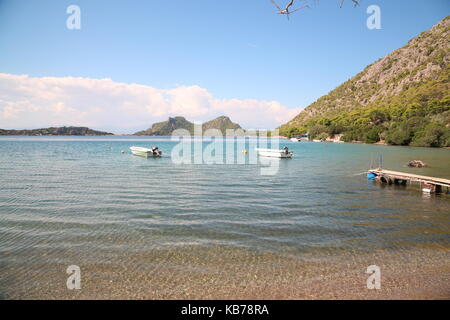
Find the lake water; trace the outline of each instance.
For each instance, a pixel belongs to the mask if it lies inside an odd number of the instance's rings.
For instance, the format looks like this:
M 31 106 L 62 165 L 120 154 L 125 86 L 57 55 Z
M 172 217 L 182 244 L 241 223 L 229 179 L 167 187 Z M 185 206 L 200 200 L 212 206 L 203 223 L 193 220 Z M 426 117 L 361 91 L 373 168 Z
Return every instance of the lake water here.
M 169 155 L 176 144 L 168 138 L 112 137 L 1 137 L 0 142 L 0 297 L 57 297 L 65 292 L 66 266 L 79 265 L 84 276 L 99 284 L 95 293 L 79 296 L 108 298 L 115 289 L 118 297 L 138 297 L 134 293 L 149 290 L 154 279 L 158 282 L 151 297 L 187 297 L 195 279 L 204 279 L 196 297 L 215 297 L 200 292 L 213 292 L 218 284 L 229 283 L 233 275 L 218 277 L 220 266 L 237 274 L 243 270 L 254 270 L 242 274 L 240 280 L 247 287 L 259 288 L 249 274 L 267 274 L 283 291 L 282 276 L 270 268 L 288 261 L 331 263 L 343 256 L 355 258 L 369 252 L 383 252 L 402 259 L 402 252 L 439 252 L 438 263 L 448 265 L 446 255 L 450 246 L 450 195 L 423 195 L 417 186 L 381 186 L 368 180 L 364 174 L 373 160 L 383 155 L 383 168 L 445 178 L 450 178 L 450 150 L 351 144 L 319 143 L 280 141 L 295 153 L 293 160 L 279 160 L 277 175 L 261 176 L 261 164 L 174 164 Z M 156 144 L 163 152 L 163 158 L 147 159 L 131 155 L 128 148 L 133 145 L 149 147 Z M 430 167 L 418 169 L 406 167 L 406 162 L 415 159 L 424 160 Z M 99 292 L 101 284 L 112 283 L 105 293 Z M 126 294 L 127 280 L 134 291 Z M 443 295 L 450 293 L 446 285 Z M 316 275 L 310 269 L 311 280 Z

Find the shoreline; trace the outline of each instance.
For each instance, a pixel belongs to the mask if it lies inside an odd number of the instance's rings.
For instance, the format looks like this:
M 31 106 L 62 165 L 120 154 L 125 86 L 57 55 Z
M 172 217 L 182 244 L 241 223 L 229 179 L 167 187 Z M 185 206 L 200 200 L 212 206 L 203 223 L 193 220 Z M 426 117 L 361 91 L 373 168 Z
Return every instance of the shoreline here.
M 169 136 L 149 135 L 151 136 L 144 135 L 122 134 L 113 134 L 109 135 L 0 135 L 0 139 L 2 137 L 145 137 L 149 138 L 154 137 L 154 138 L 171 137 Z M 448 147 L 431 147 L 421 146 L 399 145 L 394 145 L 388 144 L 384 142 L 371 143 L 367 143 L 360 141 L 345 142 L 343 141 L 339 142 L 331 141 L 326 141 L 316 142 L 311 140 L 309 141 L 305 141 L 293 142 L 296 143 L 305 142 L 324 143 L 347 144 L 373 145 L 377 146 L 398 147 L 414 148 L 431 149 L 446 149 L 450 150 L 450 146 Z M 278 138 L 285 139 L 290 141 L 290 139 L 286 137 L 282 136 L 275 136 L 266 138 L 270 139 L 274 139 Z M 247 138 L 256 137 L 258 136 L 242 136 L 242 138 Z M 209 136 L 201 136 L 204 137 L 211 137 Z

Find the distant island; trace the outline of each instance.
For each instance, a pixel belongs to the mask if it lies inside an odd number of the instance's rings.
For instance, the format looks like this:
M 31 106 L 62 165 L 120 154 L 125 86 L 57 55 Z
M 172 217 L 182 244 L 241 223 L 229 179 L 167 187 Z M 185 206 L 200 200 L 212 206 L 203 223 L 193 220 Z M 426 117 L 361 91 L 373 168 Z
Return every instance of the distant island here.
M 450 17 L 447 17 L 431 29 L 410 40 L 406 46 L 394 51 L 383 58 L 368 66 L 361 72 L 304 109 L 293 119 L 279 128 L 281 135 L 290 137 L 309 133 L 310 139 L 323 140 L 338 136 L 341 141 L 350 142 L 383 143 L 391 145 L 405 145 L 431 147 L 450 147 L 450 47 L 448 41 L 450 37 Z
M 174 130 L 179 129 L 183 129 L 188 130 L 191 135 L 194 135 L 194 123 L 187 120 L 183 117 L 180 116 L 176 117 L 171 117 L 166 121 L 155 123 L 149 128 L 135 133 L 132 135 L 143 136 L 170 136 Z M 202 131 L 204 134 L 206 130 L 211 129 L 219 129 L 222 135 L 226 135 L 226 129 L 232 129 L 234 130 L 238 129 L 242 129 L 240 125 L 231 121 L 229 117 L 225 116 L 221 116 L 209 121 L 202 124 Z
M 71 126 L 67 127 L 53 127 L 36 129 L 24 130 L 12 130 L 0 129 L 0 135 L 34 136 L 101 136 L 114 135 L 111 133 L 94 130 L 87 127 L 73 127 Z

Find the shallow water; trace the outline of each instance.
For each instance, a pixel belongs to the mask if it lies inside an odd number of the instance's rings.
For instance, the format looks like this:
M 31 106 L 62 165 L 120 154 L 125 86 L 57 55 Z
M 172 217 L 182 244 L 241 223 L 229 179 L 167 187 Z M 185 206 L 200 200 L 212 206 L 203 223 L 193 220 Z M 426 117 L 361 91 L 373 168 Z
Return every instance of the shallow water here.
M 157 277 L 159 269 L 179 265 L 178 275 L 184 275 L 183 267 L 196 260 L 195 268 L 202 268 L 212 257 L 204 252 L 212 248 L 222 261 L 233 258 L 233 253 L 246 252 L 245 268 L 262 267 L 266 262 L 262 257 L 268 254 L 274 263 L 281 259 L 331 262 L 342 254 L 355 257 L 366 252 L 381 250 L 394 250 L 401 260 L 401 253 L 413 250 L 447 250 L 450 246 L 450 195 L 423 195 L 417 187 L 382 186 L 367 180 L 363 172 L 382 155 L 384 168 L 450 179 L 450 150 L 350 144 L 317 143 L 281 141 L 296 153 L 292 160 L 278 160 L 278 174 L 270 176 L 261 175 L 262 164 L 173 164 L 170 155 L 175 143 L 166 138 L 113 137 L 1 137 L 0 143 L 0 296 L 9 297 L 20 287 L 22 298 L 27 289 L 40 284 L 40 279 L 52 265 L 98 265 L 138 272 L 149 270 Z M 149 147 L 157 144 L 163 152 L 161 159 L 147 159 L 131 155 L 128 148 L 133 145 Z M 424 160 L 430 167 L 418 169 L 406 167 L 406 162 L 414 159 Z M 177 257 L 185 249 L 184 265 Z M 208 278 L 208 267 L 202 270 Z

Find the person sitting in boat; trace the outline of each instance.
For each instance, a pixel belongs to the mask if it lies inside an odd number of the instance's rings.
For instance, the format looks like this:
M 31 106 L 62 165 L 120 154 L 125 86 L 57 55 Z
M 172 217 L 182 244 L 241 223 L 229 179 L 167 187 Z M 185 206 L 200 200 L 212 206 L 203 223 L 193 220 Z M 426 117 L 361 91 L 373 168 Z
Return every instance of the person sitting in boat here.
M 286 155 L 289 154 L 289 150 L 287 146 L 286 145 L 283 149 Z

